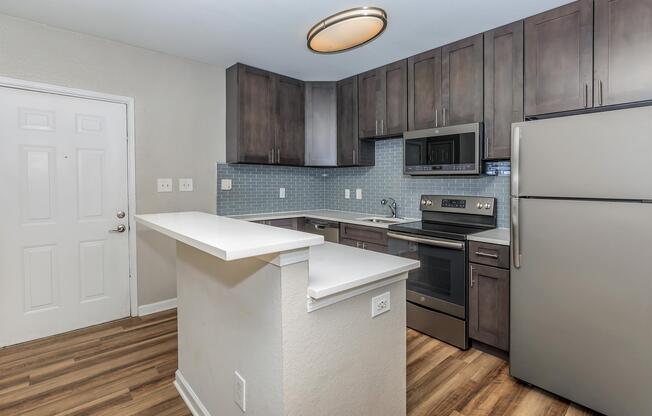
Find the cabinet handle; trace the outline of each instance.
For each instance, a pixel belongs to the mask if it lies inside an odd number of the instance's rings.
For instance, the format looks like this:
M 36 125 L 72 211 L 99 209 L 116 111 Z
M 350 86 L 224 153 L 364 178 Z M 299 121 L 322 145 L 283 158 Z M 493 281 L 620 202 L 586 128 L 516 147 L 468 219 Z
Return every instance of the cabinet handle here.
M 381 119 L 381 135 L 384 134 L 384 119 Z
M 280 163 L 280 148 L 277 148 L 277 163 Z
M 360 248 L 360 242 L 358 241 L 356 241 L 356 247 L 359 248 Z
M 474 284 L 474 277 L 473 275 L 475 270 L 473 266 L 470 266 L 470 287 L 473 288 Z
M 475 254 L 476 255 L 481 257 L 485 257 L 494 259 L 498 259 L 499 256 L 497 254 L 483 253 L 485 252 L 476 251 Z
M 378 135 L 378 121 L 376 118 L 375 123 L 375 135 Z
M 601 80 L 599 80 L 599 105 L 602 106 L 603 104 L 603 81 Z
M 438 114 L 439 110 L 437 109 L 435 109 L 435 127 L 438 127 Z
M 274 149 L 272 148 L 269 153 L 268 156 L 268 162 L 271 164 L 275 163 L 274 162 Z
M 588 108 L 589 104 L 588 106 L 588 83 L 585 83 L 584 95 L 585 103 L 585 108 Z
M 442 126 L 446 126 L 446 109 L 445 106 L 442 110 Z
M 356 162 L 356 149 L 354 148 L 352 152 L 353 154 L 353 163 L 355 166 Z

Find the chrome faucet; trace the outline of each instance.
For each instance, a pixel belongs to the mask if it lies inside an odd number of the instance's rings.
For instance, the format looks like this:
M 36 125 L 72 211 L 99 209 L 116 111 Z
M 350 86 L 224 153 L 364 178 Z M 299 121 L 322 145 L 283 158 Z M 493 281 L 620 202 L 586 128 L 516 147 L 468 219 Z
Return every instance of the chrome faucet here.
M 392 218 L 396 218 L 397 216 L 397 205 L 396 201 L 392 198 L 381 199 L 381 205 L 387 205 L 390 209 L 392 214 Z

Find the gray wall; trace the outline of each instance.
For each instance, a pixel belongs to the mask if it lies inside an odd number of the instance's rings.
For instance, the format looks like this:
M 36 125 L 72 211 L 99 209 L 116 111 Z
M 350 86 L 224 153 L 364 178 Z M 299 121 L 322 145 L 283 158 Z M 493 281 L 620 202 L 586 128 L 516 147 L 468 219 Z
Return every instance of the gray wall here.
M 225 89 L 224 69 L 94 37 L 0 15 L 0 75 L 15 78 L 132 97 L 135 101 L 136 156 L 136 187 L 137 213 L 189 210 L 215 212 L 215 161 L 225 161 L 225 149 L 224 145 Z M 176 297 L 174 260 L 175 242 L 153 232 L 138 229 L 138 254 L 139 304 L 147 304 Z M 155 182 L 157 177 L 194 177 L 194 193 L 156 193 Z

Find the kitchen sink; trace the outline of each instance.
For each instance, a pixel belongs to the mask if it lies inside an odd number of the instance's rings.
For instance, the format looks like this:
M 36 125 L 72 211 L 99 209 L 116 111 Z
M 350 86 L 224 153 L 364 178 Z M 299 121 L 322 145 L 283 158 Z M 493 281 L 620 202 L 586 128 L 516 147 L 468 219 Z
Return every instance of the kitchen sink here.
M 381 224 L 396 224 L 400 223 L 405 222 L 405 220 L 398 218 L 376 217 L 369 217 L 365 218 L 360 218 L 357 220 L 361 221 L 374 223 Z

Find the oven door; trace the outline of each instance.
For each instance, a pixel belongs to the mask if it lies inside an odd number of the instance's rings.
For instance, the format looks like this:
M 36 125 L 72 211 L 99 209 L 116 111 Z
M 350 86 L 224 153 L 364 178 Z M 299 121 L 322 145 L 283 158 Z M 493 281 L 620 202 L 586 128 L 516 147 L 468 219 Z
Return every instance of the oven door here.
M 409 272 L 406 288 L 408 301 L 437 311 L 463 319 L 466 319 L 466 242 L 417 236 L 393 232 L 389 232 L 389 254 L 418 260 L 422 263 L 420 268 Z

